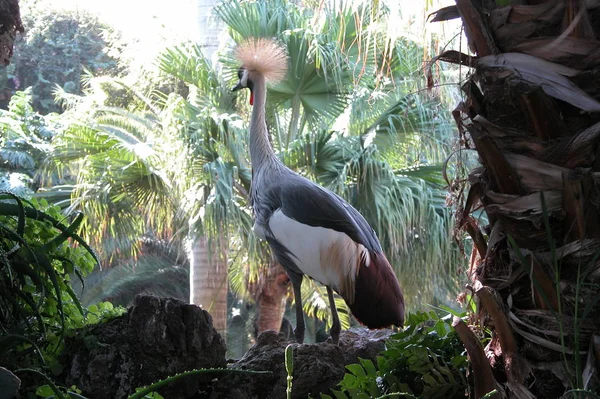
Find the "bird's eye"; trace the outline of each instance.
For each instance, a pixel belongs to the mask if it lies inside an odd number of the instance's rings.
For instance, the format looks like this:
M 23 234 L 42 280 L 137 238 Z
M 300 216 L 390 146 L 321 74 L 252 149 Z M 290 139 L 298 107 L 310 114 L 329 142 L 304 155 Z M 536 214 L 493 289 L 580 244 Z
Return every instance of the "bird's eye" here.
M 239 79 L 242 79 L 243 74 L 244 70 L 244 68 L 239 68 L 237 74 Z

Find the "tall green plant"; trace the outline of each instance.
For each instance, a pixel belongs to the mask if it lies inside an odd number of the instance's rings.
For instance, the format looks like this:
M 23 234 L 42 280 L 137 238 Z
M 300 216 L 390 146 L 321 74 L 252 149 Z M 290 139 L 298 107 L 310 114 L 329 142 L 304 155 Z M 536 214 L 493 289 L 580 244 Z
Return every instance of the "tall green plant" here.
M 468 369 L 468 362 L 461 342 L 456 333 L 451 327 L 448 318 L 441 318 L 433 312 L 425 313 L 418 312 L 408 315 L 405 330 L 390 337 L 386 349 L 377 358 L 376 364 L 367 359 L 360 359 L 359 363 L 346 366 L 348 371 L 339 385 L 340 390 L 332 390 L 337 399 L 345 398 L 425 398 L 430 399 L 443 398 L 464 398 L 469 386 L 466 376 Z M 321 394 L 322 399 L 332 398 L 331 396 Z
M 46 201 L 26 200 L 9 193 L 1 193 L 0 198 L 0 293 L 0 355 L 3 365 L 23 379 L 30 378 L 29 374 L 48 380 L 46 374 L 59 373 L 62 367 L 58 355 L 63 346 L 63 337 L 72 329 L 96 322 L 107 314 L 114 314 L 111 305 L 102 304 L 94 309 L 83 309 L 72 284 L 72 279 L 83 279 L 84 275 L 90 272 L 98 261 L 93 251 L 77 233 L 82 220 L 81 215 L 76 215 L 68 225 L 57 207 L 49 206 Z M 23 384 L 24 389 L 30 388 L 36 385 L 27 380 L 31 384 Z
M 168 156 L 176 153 L 178 147 L 159 139 L 166 123 L 161 118 L 160 109 L 151 108 L 145 113 L 134 113 L 120 108 L 102 106 L 95 102 L 92 89 L 87 95 L 79 98 L 67 97 L 62 98 L 76 103 L 68 113 L 72 120 L 70 126 L 54 138 L 52 150 L 45 165 L 44 174 L 57 174 L 66 179 L 70 178 L 70 184 L 53 186 L 42 194 L 58 201 L 66 208 L 67 213 L 82 211 L 85 215 L 82 225 L 82 236 L 98 249 L 105 263 L 119 256 L 130 256 L 139 253 L 140 238 L 150 229 L 160 237 L 172 230 L 176 214 L 173 210 L 172 183 L 165 169 Z M 168 130 L 163 138 L 168 139 Z M 90 81 L 89 88 L 95 87 Z

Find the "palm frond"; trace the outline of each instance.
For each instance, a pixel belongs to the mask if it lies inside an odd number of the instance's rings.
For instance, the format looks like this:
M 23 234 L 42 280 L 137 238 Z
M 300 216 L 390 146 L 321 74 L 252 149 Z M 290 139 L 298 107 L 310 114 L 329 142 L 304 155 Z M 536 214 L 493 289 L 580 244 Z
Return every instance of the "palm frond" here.
M 262 0 L 253 2 L 223 1 L 213 9 L 215 13 L 230 28 L 232 37 L 237 42 L 250 37 L 276 37 L 282 32 L 298 27 L 299 16 L 301 12 L 298 7 L 294 4 L 285 0 L 267 1 Z
M 111 300 L 114 304 L 129 306 L 133 301 L 135 295 L 142 293 L 176 298 L 187 301 L 189 297 L 189 274 L 187 269 L 176 264 L 177 260 L 172 256 L 153 254 L 145 254 L 136 259 L 122 263 L 116 267 L 96 272 L 86 278 L 88 289 L 83 292 L 82 303 L 86 306 L 102 301 Z
M 154 123 L 150 121 L 145 123 L 137 118 L 125 119 L 118 118 L 118 126 L 106 125 L 104 129 L 81 125 L 73 125 L 57 138 L 57 142 L 49 161 L 60 169 L 76 174 L 77 183 L 72 193 L 72 200 L 67 210 L 71 212 L 83 209 L 86 216 L 83 224 L 84 236 L 99 248 L 104 248 L 103 253 L 135 251 L 136 238 L 145 233 L 145 229 L 150 227 L 162 230 L 169 229 L 173 219 L 171 211 L 172 201 L 169 194 L 172 185 L 165 173 L 161 171 L 160 159 L 155 156 L 151 146 L 137 138 L 135 134 L 126 128 L 135 124 L 143 126 Z M 125 118 L 128 114 L 114 111 L 113 114 L 121 114 Z M 102 233 L 94 236 L 94 229 Z

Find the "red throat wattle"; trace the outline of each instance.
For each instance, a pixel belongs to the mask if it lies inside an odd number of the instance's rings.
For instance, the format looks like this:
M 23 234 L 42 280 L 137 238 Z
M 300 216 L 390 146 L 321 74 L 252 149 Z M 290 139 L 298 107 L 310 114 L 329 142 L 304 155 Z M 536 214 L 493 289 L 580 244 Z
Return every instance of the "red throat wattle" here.
M 249 101 L 250 105 L 253 105 L 254 101 L 254 95 L 252 91 L 251 91 L 250 95 L 250 99 Z

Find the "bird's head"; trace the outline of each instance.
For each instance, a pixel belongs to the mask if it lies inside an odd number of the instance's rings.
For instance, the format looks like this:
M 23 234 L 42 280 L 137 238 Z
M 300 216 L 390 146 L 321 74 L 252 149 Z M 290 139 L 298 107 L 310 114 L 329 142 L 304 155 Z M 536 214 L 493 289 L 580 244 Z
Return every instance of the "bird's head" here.
M 244 67 L 240 67 L 237 74 L 239 79 L 237 85 L 233 87 L 232 91 L 237 91 L 246 88 L 250 89 L 251 94 L 250 97 L 250 105 L 253 105 L 253 101 L 254 99 L 253 95 L 254 85 L 253 80 L 250 76 L 250 71 Z
M 236 91 L 245 88 L 249 88 L 251 92 L 250 100 L 250 104 L 253 104 L 255 86 L 255 82 L 262 77 L 264 81 L 273 84 L 279 83 L 285 76 L 287 69 L 287 54 L 284 47 L 274 40 L 266 38 L 252 38 L 245 41 L 238 46 L 236 50 L 236 57 L 241 65 L 238 71 L 239 83 L 231 90 Z

